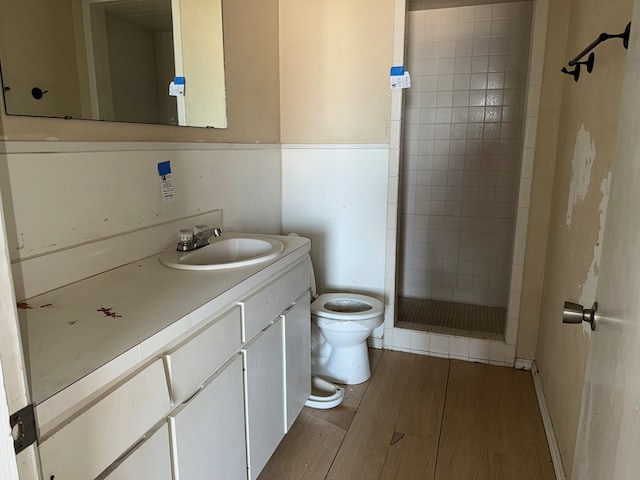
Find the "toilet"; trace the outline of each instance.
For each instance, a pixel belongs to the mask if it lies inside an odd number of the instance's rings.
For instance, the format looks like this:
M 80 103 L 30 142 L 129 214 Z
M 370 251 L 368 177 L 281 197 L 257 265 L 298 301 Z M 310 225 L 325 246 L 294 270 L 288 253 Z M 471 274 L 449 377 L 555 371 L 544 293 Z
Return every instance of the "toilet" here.
M 369 379 L 371 374 L 368 354 L 367 339 L 374 329 L 382 325 L 384 318 L 384 306 L 381 301 L 369 296 L 349 293 L 328 293 L 319 296 L 311 303 L 312 373 L 332 382 L 352 385 L 362 383 Z
M 327 293 L 317 296 L 315 276 L 311 263 L 310 280 L 312 299 L 311 308 L 311 380 L 312 390 L 311 395 L 305 405 L 319 409 L 333 408 L 342 402 L 345 389 L 331 382 L 354 385 L 367 381 L 371 375 L 368 353 L 367 340 L 373 330 L 384 323 L 384 306 L 382 302 L 372 297 L 360 294 L 348 293 Z

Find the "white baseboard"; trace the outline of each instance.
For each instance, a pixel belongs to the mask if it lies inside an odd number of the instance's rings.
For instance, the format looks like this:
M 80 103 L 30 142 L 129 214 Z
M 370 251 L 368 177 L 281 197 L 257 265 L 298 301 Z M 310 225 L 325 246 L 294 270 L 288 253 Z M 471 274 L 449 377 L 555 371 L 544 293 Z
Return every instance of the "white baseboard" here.
M 524 359 L 516 358 L 514 368 L 520 370 L 524 370 L 531 371 L 533 366 L 534 361 L 529 359 Z
M 370 348 L 381 349 L 383 348 L 383 342 L 382 338 L 379 338 L 369 337 L 367 343 Z
M 565 472 L 550 415 L 545 399 L 535 361 L 530 361 L 530 368 L 536 394 L 550 451 L 555 474 L 557 480 L 566 480 Z M 516 360 L 516 369 L 518 364 Z

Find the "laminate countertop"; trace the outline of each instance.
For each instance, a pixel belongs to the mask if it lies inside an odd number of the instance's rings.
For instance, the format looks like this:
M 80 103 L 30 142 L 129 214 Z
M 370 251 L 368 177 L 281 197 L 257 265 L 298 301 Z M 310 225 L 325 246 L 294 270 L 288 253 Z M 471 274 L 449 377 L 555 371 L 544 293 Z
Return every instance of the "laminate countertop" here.
M 77 383 L 101 369 L 105 370 L 102 376 L 76 388 L 78 394 L 86 393 L 96 385 L 149 358 L 173 340 L 189 332 L 237 299 L 271 278 L 310 251 L 310 241 L 306 238 L 290 236 L 270 236 L 280 239 L 285 247 L 281 256 L 263 263 L 239 268 L 205 271 L 188 271 L 172 269 L 161 265 L 157 255 L 145 258 L 20 302 L 18 306 L 23 348 L 32 402 L 37 405 L 44 403 L 63 390 Z M 40 412 L 40 416 L 49 421 L 56 411 L 49 414 Z M 110 362 L 115 364 L 107 368 Z

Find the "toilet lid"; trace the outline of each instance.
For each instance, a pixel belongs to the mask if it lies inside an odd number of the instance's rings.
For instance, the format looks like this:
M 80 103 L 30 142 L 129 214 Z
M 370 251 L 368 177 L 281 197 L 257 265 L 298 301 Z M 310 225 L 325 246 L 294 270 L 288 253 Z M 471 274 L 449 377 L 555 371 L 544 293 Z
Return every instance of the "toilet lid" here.
M 358 294 L 344 293 L 321 294 L 311 305 L 311 313 L 319 317 L 337 320 L 361 320 L 373 318 L 384 314 L 384 306 L 382 302 L 372 297 Z

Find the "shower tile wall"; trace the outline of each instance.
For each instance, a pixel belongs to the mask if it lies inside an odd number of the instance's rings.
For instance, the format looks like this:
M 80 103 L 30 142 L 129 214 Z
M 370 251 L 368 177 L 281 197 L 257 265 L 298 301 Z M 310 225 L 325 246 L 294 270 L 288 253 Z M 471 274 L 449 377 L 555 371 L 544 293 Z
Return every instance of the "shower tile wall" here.
M 503 307 L 507 306 L 519 169 L 532 10 L 532 2 L 510 3 L 409 12 L 406 68 L 411 74 L 412 88 L 407 91 L 403 123 L 402 192 L 401 230 L 399 242 L 401 253 L 399 295 Z

